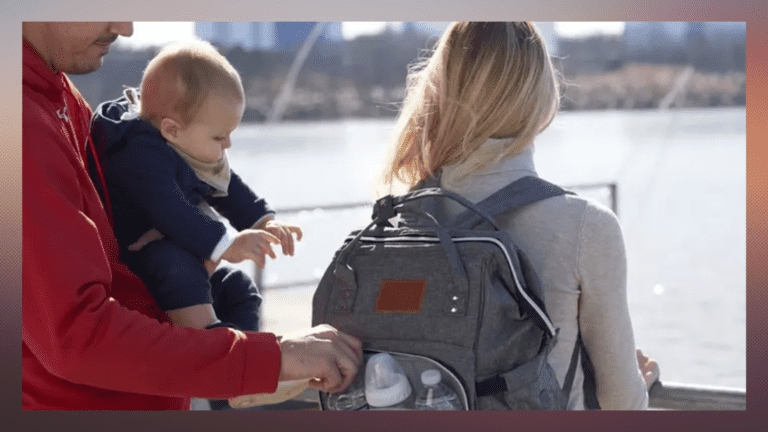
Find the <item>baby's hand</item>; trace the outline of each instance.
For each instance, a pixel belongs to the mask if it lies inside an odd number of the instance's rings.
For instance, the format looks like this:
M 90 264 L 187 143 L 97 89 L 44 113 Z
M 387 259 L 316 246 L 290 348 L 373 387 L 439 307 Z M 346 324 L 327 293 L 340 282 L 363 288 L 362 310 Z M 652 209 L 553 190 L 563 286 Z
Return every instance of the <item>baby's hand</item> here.
M 221 260 L 215 261 L 208 260 L 204 260 L 203 263 L 204 266 L 210 277 L 213 274 L 220 263 Z
M 126 248 L 130 251 L 138 251 L 149 243 L 163 238 L 165 236 L 157 230 L 153 228 L 145 233 L 135 242 Z
M 293 234 L 296 234 L 296 241 L 301 241 L 303 234 L 302 230 L 298 226 L 285 222 L 273 220 L 269 220 L 260 228 L 270 233 L 279 239 L 282 246 L 282 251 L 284 255 L 293 256 L 294 254 L 294 241 Z
M 248 259 L 252 260 L 262 269 L 265 264 L 265 255 L 269 255 L 273 260 L 276 256 L 270 245 L 281 243 L 278 238 L 266 231 L 253 229 L 246 229 L 237 234 L 232 244 L 224 253 L 221 258 L 230 262 L 237 263 Z

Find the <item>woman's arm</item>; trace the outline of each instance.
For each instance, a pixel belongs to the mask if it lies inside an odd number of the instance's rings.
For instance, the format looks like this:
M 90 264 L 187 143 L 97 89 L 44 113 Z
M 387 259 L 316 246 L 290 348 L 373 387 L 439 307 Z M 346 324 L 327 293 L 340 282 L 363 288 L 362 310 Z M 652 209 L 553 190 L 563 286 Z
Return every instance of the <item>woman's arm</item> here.
M 581 224 L 578 260 L 581 294 L 579 308 L 579 323 L 582 339 L 594 366 L 598 400 L 602 409 L 646 409 L 648 405 L 648 396 L 644 379 L 639 370 L 633 333 L 627 301 L 626 285 L 627 271 L 626 254 L 620 225 L 615 215 L 602 205 L 589 202 L 585 210 Z

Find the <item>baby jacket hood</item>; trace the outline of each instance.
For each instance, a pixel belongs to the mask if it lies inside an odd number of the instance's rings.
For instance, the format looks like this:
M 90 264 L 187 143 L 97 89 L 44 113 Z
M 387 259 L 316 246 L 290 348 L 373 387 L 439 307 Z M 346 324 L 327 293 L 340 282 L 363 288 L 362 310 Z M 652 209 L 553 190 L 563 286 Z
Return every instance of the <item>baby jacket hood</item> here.
M 138 128 L 144 132 L 156 132 L 155 128 L 149 123 L 139 119 L 138 91 L 132 88 L 127 88 L 122 96 L 114 100 L 103 102 L 95 109 L 91 122 L 91 132 L 94 142 L 103 158 L 109 159 L 111 155 L 125 147 L 128 141 L 126 137 L 130 131 L 134 131 Z

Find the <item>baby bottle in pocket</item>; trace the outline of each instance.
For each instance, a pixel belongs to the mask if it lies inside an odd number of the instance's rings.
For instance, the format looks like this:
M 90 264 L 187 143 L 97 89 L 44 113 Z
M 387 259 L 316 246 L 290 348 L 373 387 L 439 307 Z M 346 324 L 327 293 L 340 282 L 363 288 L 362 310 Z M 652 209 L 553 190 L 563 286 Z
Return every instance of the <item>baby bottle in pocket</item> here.
M 365 398 L 371 407 L 391 407 L 403 401 L 409 397 L 412 390 L 409 382 L 402 367 L 390 354 L 384 353 L 379 353 L 370 357 L 366 365 L 365 376 Z

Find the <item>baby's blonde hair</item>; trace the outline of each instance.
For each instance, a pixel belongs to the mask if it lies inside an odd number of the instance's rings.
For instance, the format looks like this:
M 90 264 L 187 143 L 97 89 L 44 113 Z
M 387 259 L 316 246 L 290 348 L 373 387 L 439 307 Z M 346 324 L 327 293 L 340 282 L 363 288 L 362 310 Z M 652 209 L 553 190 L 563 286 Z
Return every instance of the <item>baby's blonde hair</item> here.
M 236 98 L 240 101 L 244 101 L 244 93 L 240 76 L 228 60 L 209 43 L 204 41 L 184 41 L 165 46 L 149 63 L 145 69 L 141 85 L 141 118 L 157 126 L 162 119 L 175 113 L 184 125 L 193 121 L 204 103 L 210 95 L 215 94 Z
M 475 154 L 463 175 L 470 174 L 505 156 L 519 153 L 552 122 L 559 108 L 559 89 L 554 70 L 543 39 L 531 22 L 452 22 L 439 40 L 431 57 L 412 67 L 408 75 L 407 92 L 394 130 L 389 159 L 384 171 L 384 184 L 392 186 L 396 180 L 410 188 L 427 178 L 445 165 L 464 162 L 488 138 L 514 138 L 501 153 Z

